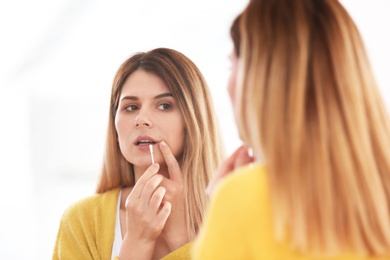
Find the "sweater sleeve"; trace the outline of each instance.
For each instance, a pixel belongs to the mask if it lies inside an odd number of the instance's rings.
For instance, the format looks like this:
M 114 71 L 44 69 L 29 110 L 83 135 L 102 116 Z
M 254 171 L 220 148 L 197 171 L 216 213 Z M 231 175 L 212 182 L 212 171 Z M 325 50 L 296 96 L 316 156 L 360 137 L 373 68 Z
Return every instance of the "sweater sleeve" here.
M 62 216 L 55 244 L 52 259 L 55 260 L 81 259 L 85 260 L 94 259 L 111 259 L 113 240 L 114 242 L 115 219 L 117 200 L 120 188 L 117 188 L 101 194 L 96 194 L 76 202 L 67 209 Z
M 77 206 L 73 206 L 66 210 L 62 217 L 59 229 L 57 235 L 55 246 L 52 259 L 54 260 L 71 259 L 86 259 L 84 260 L 92 259 L 98 259 L 93 257 L 96 252 L 90 236 L 90 232 L 88 224 L 80 215 L 79 208 Z

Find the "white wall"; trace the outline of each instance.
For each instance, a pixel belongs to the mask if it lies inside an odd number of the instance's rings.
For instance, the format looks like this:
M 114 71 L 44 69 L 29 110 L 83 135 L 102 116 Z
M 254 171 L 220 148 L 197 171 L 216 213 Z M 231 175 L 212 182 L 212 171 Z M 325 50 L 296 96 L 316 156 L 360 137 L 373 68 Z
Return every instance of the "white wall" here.
M 39 0 L 33 1 L 21 0 L 16 1 L 0 1 L 0 123 L 0 158 L 2 187 L 0 191 L 0 254 L 2 259 L 50 259 L 61 214 L 70 203 L 93 193 L 101 164 L 105 135 L 111 82 L 118 66 L 132 53 L 159 47 L 175 48 L 188 56 L 200 67 L 210 85 L 229 153 L 239 145 L 226 88 L 230 65 L 228 57 L 231 46 L 229 31 L 230 22 L 246 4 L 247 0 L 181 1 L 177 0 L 109 1 L 65 0 L 57 1 Z M 390 6 L 387 0 L 360 1 L 342 0 L 355 19 L 365 39 L 376 75 L 386 102 L 390 105 L 390 54 L 389 45 Z

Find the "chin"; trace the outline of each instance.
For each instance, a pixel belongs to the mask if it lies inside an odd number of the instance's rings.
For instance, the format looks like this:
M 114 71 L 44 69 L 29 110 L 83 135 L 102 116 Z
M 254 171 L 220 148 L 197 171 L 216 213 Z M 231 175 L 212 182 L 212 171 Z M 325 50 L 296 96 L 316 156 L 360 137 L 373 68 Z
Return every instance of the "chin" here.
M 142 162 L 132 163 L 134 167 L 141 168 L 147 168 L 152 165 L 152 162 L 150 161 L 146 162 Z

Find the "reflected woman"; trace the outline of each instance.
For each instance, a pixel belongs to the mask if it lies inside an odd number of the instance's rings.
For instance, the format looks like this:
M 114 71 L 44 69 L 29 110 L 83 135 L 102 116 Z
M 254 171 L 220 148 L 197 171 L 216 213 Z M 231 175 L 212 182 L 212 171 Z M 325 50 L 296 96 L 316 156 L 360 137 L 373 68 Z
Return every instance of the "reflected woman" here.
M 172 49 L 158 48 L 148 52 L 138 53 L 126 60 L 119 68 L 113 82 L 110 107 L 106 147 L 101 176 L 97 188 L 97 194 L 77 202 L 66 210 L 61 221 L 54 250 L 53 259 L 150 259 L 172 258 L 189 259 L 190 244 L 199 230 L 207 202 L 205 190 L 211 174 L 224 157 L 224 149 L 208 86 L 197 66 L 183 54 Z M 153 147 L 153 155 L 151 155 L 149 146 Z
M 317 259 L 347 260 L 358 259 L 390 259 L 390 120 L 378 89 L 358 30 L 351 17 L 338 0 L 252 0 L 232 24 L 231 32 L 234 48 L 231 55 L 232 67 L 229 90 L 239 132 L 246 146 L 252 148 L 257 162 L 247 167 L 233 168 L 239 160 L 240 149 L 225 161 L 220 168 L 224 171 L 234 171 L 214 186 L 210 206 L 194 246 L 194 259 L 286 259 L 290 260 Z M 223 171 L 216 176 L 227 175 Z

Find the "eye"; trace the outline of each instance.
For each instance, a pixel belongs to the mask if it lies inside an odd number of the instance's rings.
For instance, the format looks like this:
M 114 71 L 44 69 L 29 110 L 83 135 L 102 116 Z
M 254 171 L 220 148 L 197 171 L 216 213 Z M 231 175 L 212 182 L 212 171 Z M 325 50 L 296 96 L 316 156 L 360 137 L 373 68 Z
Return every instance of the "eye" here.
M 125 107 L 125 110 L 130 111 L 134 111 L 138 109 L 139 108 L 135 105 L 129 105 Z
M 164 104 L 161 104 L 157 107 L 161 110 L 168 110 L 172 108 L 172 105 L 167 103 L 162 103 Z

